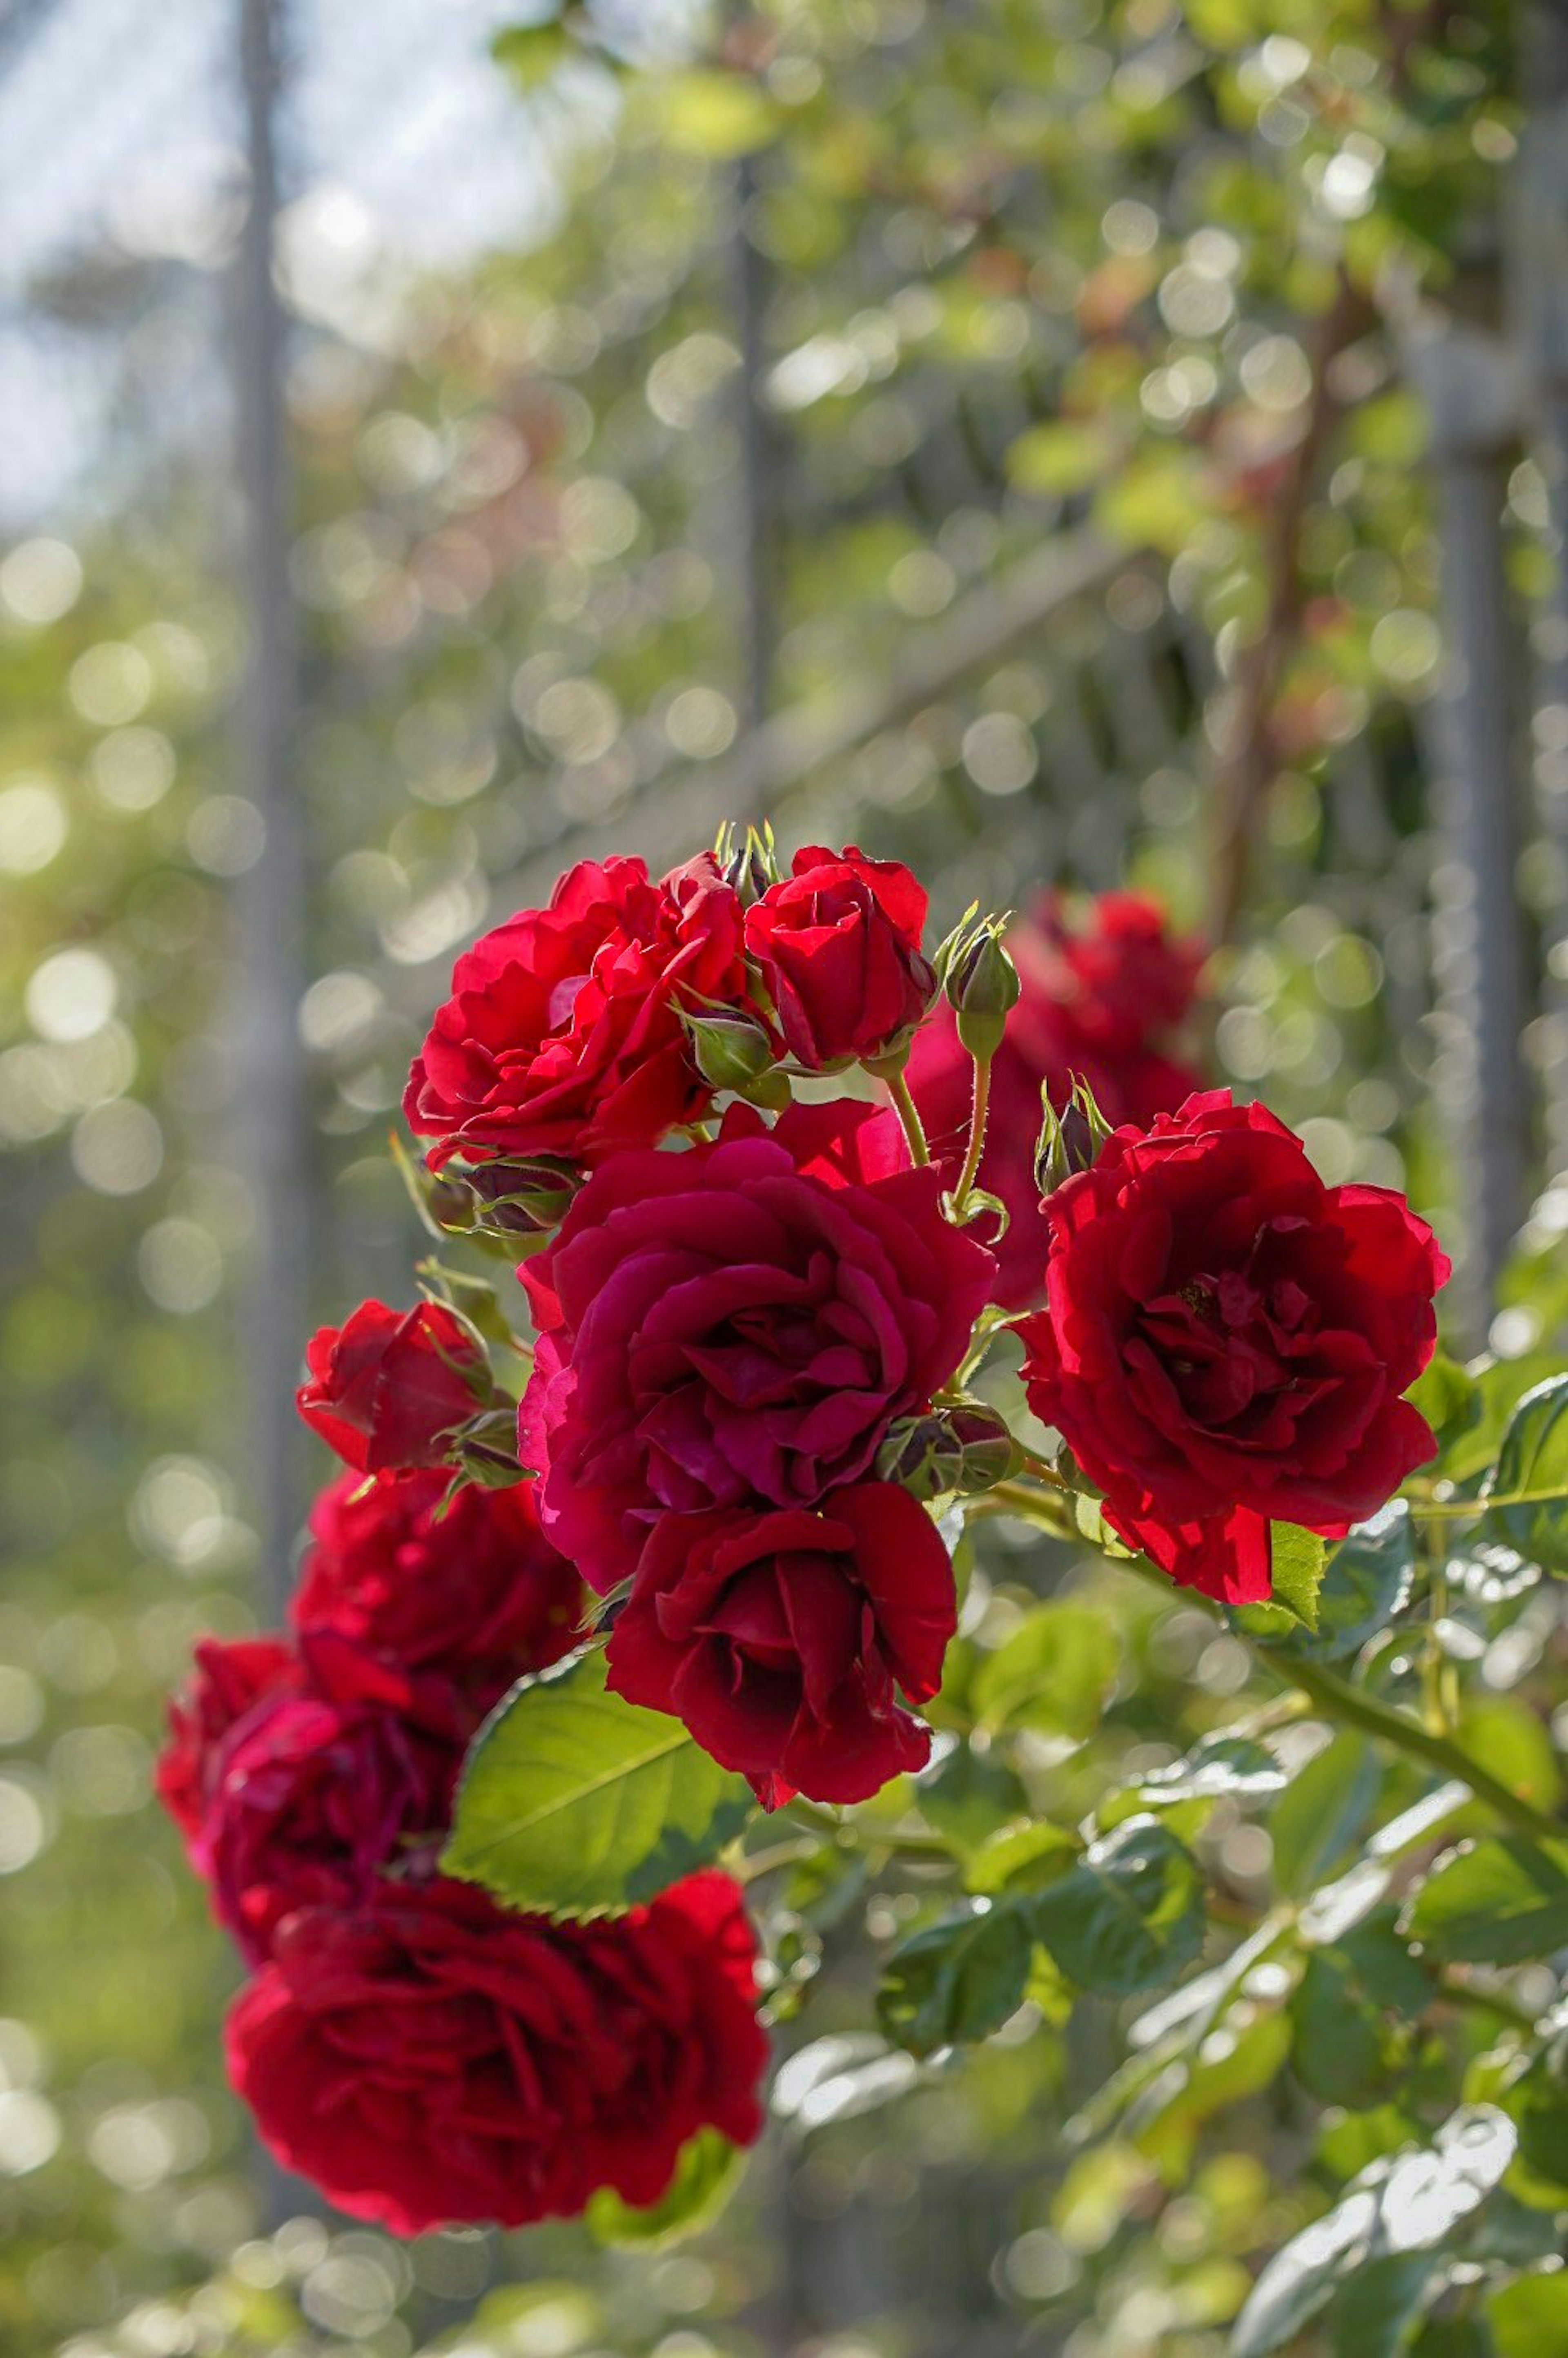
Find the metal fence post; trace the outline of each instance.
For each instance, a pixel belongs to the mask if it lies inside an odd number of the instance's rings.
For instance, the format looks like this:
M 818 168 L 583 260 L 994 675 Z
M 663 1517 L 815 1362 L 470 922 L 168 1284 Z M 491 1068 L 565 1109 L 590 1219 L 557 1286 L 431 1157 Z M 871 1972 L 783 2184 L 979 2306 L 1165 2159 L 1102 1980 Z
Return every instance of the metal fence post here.
M 285 392 L 286 328 L 272 274 L 278 189 L 275 134 L 283 33 L 281 0 L 237 0 L 237 28 L 250 192 L 236 268 L 234 357 L 238 460 L 244 507 L 243 563 L 251 645 L 242 718 L 245 781 L 265 827 L 262 856 L 243 881 L 239 896 L 247 1003 L 241 1012 L 244 1157 L 258 1223 L 243 1329 L 248 1491 L 261 1545 L 261 1582 L 266 1609 L 277 1619 L 291 1580 L 290 1554 L 300 1519 L 299 1433 L 291 1399 L 304 1339 L 311 1188 L 309 1135 L 297 1010 L 302 981 L 303 846 L 291 769 L 298 701 L 297 660 L 288 570 L 288 478 Z
M 1525 1002 L 1516 883 L 1519 833 L 1512 737 L 1510 676 L 1516 662 L 1503 563 L 1502 518 L 1519 427 L 1517 373 L 1506 346 L 1482 330 L 1446 320 L 1419 329 L 1408 351 L 1411 374 L 1428 409 L 1442 546 L 1440 601 L 1444 647 L 1433 789 L 1440 852 L 1433 872 L 1433 955 L 1441 1031 L 1437 1095 L 1452 1140 L 1465 1238 L 1453 1314 L 1467 1342 L 1483 1341 L 1498 1276 L 1523 1212 L 1529 1153 L 1529 1103 L 1519 1053 Z

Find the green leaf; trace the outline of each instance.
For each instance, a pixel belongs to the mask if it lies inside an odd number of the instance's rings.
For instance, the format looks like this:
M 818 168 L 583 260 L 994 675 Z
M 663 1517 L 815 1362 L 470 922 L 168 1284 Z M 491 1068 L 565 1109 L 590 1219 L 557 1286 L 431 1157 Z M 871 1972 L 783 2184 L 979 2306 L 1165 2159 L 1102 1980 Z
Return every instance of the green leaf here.
M 1444 1455 L 1479 1421 L 1482 1396 L 1477 1379 L 1465 1368 L 1439 1350 L 1405 1396 L 1431 1425 L 1439 1444 L 1438 1470 L 1444 1470 Z
M 1410 2348 L 1412 2332 L 1425 2309 L 1447 2281 L 1447 2269 L 1427 2251 L 1386 2254 L 1359 2268 L 1336 2288 L 1323 2320 L 1329 2348 L 1361 2358 L 1398 2358 Z
M 1498 2358 L 1552 2358 L 1552 2353 L 1568 2351 L 1568 2269 L 1558 2267 L 1552 2272 L 1522 2276 L 1490 2295 L 1485 2306 Z
M 681 2148 L 672 2182 L 656 2202 L 644 2207 L 631 2206 L 611 2188 L 601 2188 L 590 2197 L 584 2216 L 590 2233 L 600 2244 L 654 2249 L 670 2246 L 710 2226 L 723 2212 L 745 2170 L 747 2154 L 710 2125 L 699 2129 Z
M 1310 1952 L 1291 2006 L 1295 2030 L 1293 2067 L 1303 2086 L 1322 2102 L 1359 2109 L 1371 2107 L 1396 2090 L 1411 2043 L 1405 2019 L 1422 2011 L 1432 1994 L 1432 1984 L 1393 1929 L 1393 1909 L 1385 1909 L 1346 1935 L 1341 1942 Z
M 1476 1388 L 1475 1416 L 1445 1442 L 1436 1468 L 1445 1478 L 1463 1485 L 1492 1467 L 1506 1430 L 1519 1401 L 1544 1380 L 1561 1373 L 1560 1362 L 1541 1350 L 1514 1359 L 1477 1362 L 1468 1370 Z
M 1265 2358 L 1292 2342 L 1335 2295 L 1376 2263 L 1430 2252 L 1445 2242 L 1460 2221 L 1476 2210 L 1500 2180 L 1514 2153 L 1513 2125 L 1493 2106 L 1470 2106 L 1453 2115 L 1430 2147 L 1413 2148 L 1373 2162 L 1354 2180 L 1336 2207 L 1289 2242 L 1265 2267 L 1240 2314 L 1229 2346 L 1228 2358 Z M 1399 2283 L 1400 2271 L 1390 2271 L 1374 2289 L 1380 2309 L 1388 2282 Z M 1335 2346 L 1349 2350 L 1362 2346 L 1341 2342 Z
M 557 1916 L 588 1917 L 641 1903 L 713 1858 L 741 1826 L 752 1804 L 748 1787 L 694 1744 L 676 1719 L 636 1706 L 604 1690 L 604 1655 L 596 1650 L 514 1691 L 486 1721 L 470 1751 L 457 1796 L 453 1828 L 440 1863 L 445 1872 L 482 1884 L 510 1906 Z
M 1500 1501 L 1487 1508 L 1479 1537 L 1502 1540 L 1533 1563 L 1552 1573 L 1568 1574 L 1568 1373 L 1553 1377 L 1527 1392 L 1519 1403 L 1504 1434 L 1496 1470 L 1483 1488 L 1483 1498 Z M 1558 1496 L 1514 1505 L 1500 1503 L 1514 1493 L 1554 1492 Z
M 1276 1521 L 1270 1524 L 1271 1574 L 1272 1600 L 1286 1606 L 1307 1629 L 1315 1632 L 1318 1627 L 1318 1602 L 1328 1545 L 1321 1535 L 1292 1524 Z
M 1035 1606 L 1005 1641 L 978 1666 L 972 1687 L 973 1706 L 984 1725 L 992 1731 L 1029 1729 L 1083 1740 L 1098 1727 L 1119 1667 L 1119 1650 L 1114 1628 L 1099 1610 L 1070 1600 L 1053 1600 Z
M 1187 2180 L 1199 2137 L 1206 2123 L 1219 2113 L 1262 2092 L 1273 2082 L 1291 2049 L 1289 2017 L 1278 2007 L 1260 2012 L 1201 2045 L 1155 2083 L 1150 2104 L 1134 2109 L 1133 2140 L 1169 2186 L 1179 2186 Z
M 1503 2102 L 1519 2130 L 1520 2158 L 1541 2181 L 1556 2189 L 1568 2189 L 1568 2035 L 1563 2035 L 1537 2055 L 1509 2090 Z
M 1298 1898 L 1309 1893 L 1359 1841 L 1377 1796 L 1379 1781 L 1378 1760 L 1368 1740 L 1355 1731 L 1343 1731 L 1297 1771 L 1271 1812 L 1270 1823 L 1277 1879 L 1284 1892 Z
M 1413 1579 L 1415 1555 L 1414 1534 L 1407 1504 L 1396 1499 L 1351 1531 L 1328 1554 L 1318 1595 L 1316 1638 L 1299 1637 L 1293 1643 L 1301 1650 L 1328 1660 L 1349 1658 L 1384 1629 L 1408 1601 Z
M 1135 1790 L 1146 1805 L 1160 1806 L 1193 1799 L 1253 1799 L 1279 1792 L 1286 1783 L 1284 1771 L 1266 1747 L 1254 1739 L 1219 1735 L 1204 1738 L 1183 1758 L 1167 1768 L 1148 1771 Z
M 581 57 L 581 49 L 560 21 L 552 21 L 506 27 L 492 36 L 490 53 L 520 90 L 525 92 L 538 88 L 551 79 L 568 58 Z
M 1441 1861 L 1407 1907 L 1402 1922 L 1404 1932 L 1440 1961 L 1511 1964 L 1547 1956 L 1568 1943 L 1568 1842 L 1536 1844 L 1518 1836 L 1492 1836 L 1462 1845 Z
M 878 2018 L 888 2038 L 913 2056 L 925 2057 L 942 2048 L 982 2039 L 1000 2028 L 1024 2002 L 1033 1946 L 1028 1918 L 1017 1903 L 977 1900 L 913 1934 L 889 1956 L 877 1999 Z
M 1129 1820 L 1092 1845 L 1076 1866 L 1052 1883 L 1031 1902 L 1034 1932 L 1065 1974 L 1080 1988 L 1111 1996 L 1125 1996 L 1168 1984 L 1200 1953 L 1205 1931 L 1202 1877 L 1191 1855 L 1162 1824 L 1150 1816 Z
M 979 1895 L 1041 1889 L 1068 1869 L 1078 1855 L 1079 1844 L 1071 1833 L 1047 1823 L 1033 1822 L 1002 1829 L 984 1843 L 972 1857 L 966 1878 L 968 1888 Z

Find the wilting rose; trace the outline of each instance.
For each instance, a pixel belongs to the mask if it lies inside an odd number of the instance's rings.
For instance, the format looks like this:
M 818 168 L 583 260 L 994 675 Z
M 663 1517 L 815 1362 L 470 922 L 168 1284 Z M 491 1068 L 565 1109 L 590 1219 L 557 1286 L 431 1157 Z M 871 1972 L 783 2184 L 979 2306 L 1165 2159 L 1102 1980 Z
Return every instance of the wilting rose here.
M 406 2235 L 450 2223 L 513 2226 L 579 2212 L 600 2187 L 644 2206 L 666 2190 L 683 2142 L 705 2125 L 748 2144 L 762 2125 L 756 2093 L 767 2046 L 754 2014 L 754 1945 L 736 1885 L 719 1873 L 703 1873 L 626 1916 L 580 1926 L 504 1911 L 477 1889 L 447 1880 L 381 1883 L 357 1909 L 308 1909 L 283 1927 L 273 1959 L 235 2002 L 226 2029 L 230 2075 L 276 2157 L 313 2181 L 337 2207 Z
M 200 1646 L 192 1688 L 181 1705 L 159 1788 L 185 1832 L 191 1863 L 209 1882 L 214 1909 L 252 1963 L 268 1954 L 278 1923 L 301 1906 L 356 1904 L 410 1840 L 433 1838 L 445 1831 L 456 1775 L 478 1715 L 440 1680 L 416 1676 L 336 1639 L 308 1639 L 297 1657 L 290 1650 L 234 1717 L 225 1716 L 251 1676 L 251 1663 L 233 1664 L 221 1640 Z
M 1450 1269 L 1429 1228 L 1396 1192 L 1367 1185 L 1325 1186 L 1297 1138 L 1265 1109 L 1217 1092 L 1194 1097 L 1143 1131 L 1118 1130 L 1091 1168 L 1069 1179 L 1046 1200 L 1045 1308 L 1022 1322 L 1029 1401 L 1035 1414 L 1063 1433 L 1087 1474 L 1103 1489 L 1113 1527 L 1178 1580 L 1230 1601 L 1260 1599 L 1270 1593 L 1269 1520 L 1273 1518 L 1333 1536 L 1377 1509 L 1436 1448 L 1425 1419 L 1401 1396 L 1430 1360 L 1436 1333 L 1433 1298 Z
M 333 1634 L 413 1669 L 439 1671 L 486 1709 L 515 1678 L 557 1660 L 572 1643 L 581 1618 L 583 1591 L 579 1576 L 541 1532 L 531 1485 L 494 1490 L 467 1485 L 446 1504 L 448 1477 L 437 1469 L 361 1477 L 345 1473 L 322 1493 L 310 1514 L 311 1538 L 289 1617 L 305 1635 Z
M 557 1156 L 588 1165 L 621 1147 L 651 1145 L 674 1126 L 700 1113 L 709 1100 L 681 1016 L 714 1002 L 733 1003 L 743 994 L 740 903 L 706 853 L 654 882 L 636 858 L 579 863 L 559 881 L 547 909 L 520 912 L 484 936 L 456 962 L 452 997 L 441 1007 L 410 1074 L 403 1109 L 412 1130 L 437 1141 L 427 1158 L 436 1168 L 459 1151 L 474 1162 L 493 1154 Z
M 449 1455 L 452 1433 L 489 1403 L 493 1389 L 487 1357 L 472 1333 L 445 1306 L 425 1301 L 402 1313 L 373 1300 L 361 1303 L 341 1328 L 320 1327 L 306 1347 L 308 1379 L 296 1395 L 303 1419 L 350 1465 L 362 1473 L 442 1464 Z
M 875 1481 L 831 1492 L 818 1509 L 664 1515 L 653 1525 L 608 1648 L 609 1686 L 633 1702 L 676 1714 L 712 1758 L 747 1776 L 765 1807 L 777 1807 L 797 1790 L 824 1802 L 864 1801 L 899 1772 L 920 1768 L 929 1757 L 930 1733 L 897 1700 L 926 1701 L 939 1687 L 944 1653 L 957 1624 L 953 1565 L 930 1518 L 904 1490 Z
M 792 1106 L 771 1134 L 749 1108 L 731 1108 L 719 1141 L 677 1154 L 623 1154 L 601 1166 L 577 1197 L 555 1242 L 522 1270 L 540 1337 L 518 1424 L 522 1462 L 541 1470 L 540 1513 L 546 1531 L 601 1592 L 633 1570 L 650 1525 L 661 1512 L 744 1505 L 813 1506 L 829 1490 L 865 1476 L 892 1420 L 923 1409 L 961 1360 L 991 1282 L 991 1256 L 942 1217 L 938 1174 L 908 1167 L 897 1122 L 864 1105 Z
M 1007 1231 L 995 1247 L 999 1273 L 995 1298 L 1007 1308 L 1023 1308 L 1041 1299 L 1047 1238 L 1033 1168 L 1044 1085 L 1060 1111 L 1076 1074 L 1086 1077 L 1110 1122 L 1145 1124 L 1202 1086 L 1201 1076 L 1170 1051 L 1171 1038 L 1191 1007 L 1200 957 L 1195 946 L 1173 939 L 1156 904 L 1138 894 L 1108 892 L 1092 904 L 1089 923 L 1074 929 L 1060 902 L 1049 896 L 1006 936 L 1022 989 L 991 1065 L 990 1115 L 979 1184 L 1000 1198 L 1011 1215 Z M 938 1164 L 950 1184 L 957 1177 L 968 1136 L 973 1080 L 973 1062 L 960 1043 L 953 1011 L 944 1001 L 914 1038 L 907 1076 Z
M 935 989 L 935 975 L 920 948 L 928 897 L 909 871 L 898 862 L 871 860 L 855 846 L 837 854 L 813 846 L 796 852 L 789 877 L 770 886 L 744 915 L 744 942 L 776 1012 L 779 1033 L 791 1057 L 815 1071 L 847 1060 L 876 1058 L 897 1046 L 921 1021 Z

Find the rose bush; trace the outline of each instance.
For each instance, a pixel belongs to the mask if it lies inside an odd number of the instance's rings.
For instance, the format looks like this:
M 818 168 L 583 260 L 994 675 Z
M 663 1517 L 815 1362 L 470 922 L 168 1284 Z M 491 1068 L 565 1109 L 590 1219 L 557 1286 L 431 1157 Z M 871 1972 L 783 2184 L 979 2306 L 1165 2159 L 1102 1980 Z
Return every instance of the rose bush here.
M 712 1757 L 746 1775 L 764 1808 L 777 1808 L 797 1790 L 823 1802 L 849 1803 L 866 1799 L 897 1774 L 921 1768 L 930 1755 L 930 1732 L 897 1703 L 898 1690 L 916 1703 L 935 1694 L 957 1618 L 951 1563 L 930 1519 L 903 1489 L 871 1482 L 828 1492 L 817 1509 L 664 1515 L 652 1527 L 608 1647 L 609 1686 L 634 1702 L 676 1712 Z
M 240 1996 L 230 2014 L 226 2041 L 230 2073 L 276 2158 L 311 2179 L 342 2209 L 408 2235 L 454 2222 L 487 2220 L 510 2226 L 579 2212 L 600 2187 L 643 2205 L 664 2193 L 685 2140 L 706 2125 L 745 2145 L 762 2125 L 755 2091 L 767 2050 L 754 2014 L 754 1944 L 735 1884 L 707 1873 L 677 1885 L 647 1908 L 607 1923 L 571 1927 L 504 1912 L 482 1894 L 449 1880 L 386 1883 L 355 1909 L 306 1909 L 284 1927 L 271 1962 Z
M 729 1003 L 741 992 L 741 903 L 706 854 L 654 882 L 638 859 L 580 863 L 563 877 L 546 911 L 523 911 L 487 935 L 457 962 L 452 996 L 439 1011 L 410 1075 L 403 1109 L 412 1130 L 436 1141 L 428 1158 L 437 1168 L 457 1152 L 477 1161 L 497 1154 L 549 1154 L 588 1165 L 621 1147 L 647 1145 L 704 1109 L 710 1094 L 697 1069 L 682 1016 L 711 1002 Z
M 1450 1271 L 1429 1227 L 1392 1191 L 1363 1185 L 1324 1186 L 1296 1137 L 1264 1109 L 1214 1092 L 1189 1098 L 1178 1113 L 1114 1133 L 1091 1169 L 1070 1179 L 1046 1201 L 1045 1309 L 1022 1322 L 1030 1407 L 1065 1437 L 1080 1466 L 1103 1489 L 1113 1527 L 1175 1579 L 1231 1601 L 1262 1600 L 1271 1592 L 1270 1519 L 1336 1536 L 1379 1507 L 1437 1447 L 1425 1418 L 1401 1396 L 1426 1367 L 1436 1343 L 1434 1295 Z
M 601 1593 L 632 1571 L 650 1524 L 662 1513 L 750 1504 L 805 1508 L 867 1472 L 891 1421 L 925 1406 L 958 1365 L 991 1280 L 989 1254 L 942 1218 L 938 1174 L 909 1167 L 895 1123 L 864 1106 L 792 1107 L 771 1131 L 745 1107 L 727 1113 L 719 1141 L 681 1154 L 621 1155 L 604 1165 L 577 1196 L 555 1241 L 521 1271 L 538 1331 L 535 1367 L 520 1412 L 520 1455 L 541 1475 L 540 1513 L 546 1531 Z

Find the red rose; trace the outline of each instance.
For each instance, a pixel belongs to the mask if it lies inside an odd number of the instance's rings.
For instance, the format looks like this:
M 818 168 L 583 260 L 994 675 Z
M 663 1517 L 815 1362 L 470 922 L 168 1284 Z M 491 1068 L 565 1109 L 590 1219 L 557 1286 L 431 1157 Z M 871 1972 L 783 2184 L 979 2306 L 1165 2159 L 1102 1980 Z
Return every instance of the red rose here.
M 303 1682 L 303 1667 L 296 1650 L 281 1637 L 239 1640 L 203 1639 L 196 1646 L 194 1671 L 183 1693 L 171 1700 L 168 1709 L 169 1736 L 157 1764 L 155 1790 L 190 1847 L 198 1837 L 206 1806 L 210 1767 L 226 1735 L 261 1698 L 297 1691 Z
M 730 1108 L 719 1141 L 678 1154 L 629 1153 L 602 1165 L 578 1195 L 554 1243 L 522 1269 L 540 1336 L 518 1423 L 523 1461 L 541 1471 L 540 1516 L 546 1531 L 601 1592 L 633 1570 L 650 1523 L 663 1511 L 744 1505 L 813 1506 L 830 1489 L 864 1477 L 891 1421 L 923 1408 L 960 1361 L 991 1282 L 991 1256 L 942 1217 L 938 1174 L 908 1167 L 895 1119 L 864 1105 L 792 1106 L 771 1133 L 750 1108 Z
M 652 1145 L 673 1126 L 703 1111 L 710 1094 L 697 1069 L 680 1011 L 738 1001 L 743 990 L 740 903 L 707 853 L 654 882 L 639 859 L 579 863 L 559 881 L 546 911 L 522 911 L 481 938 L 455 966 L 452 998 L 440 1009 L 410 1075 L 403 1108 L 411 1129 L 438 1141 L 427 1158 L 434 1168 L 460 1151 L 473 1161 L 495 1155 L 546 1153 L 589 1165 L 618 1147 Z
M 1045 1308 L 1021 1323 L 1030 1407 L 1064 1436 L 1105 1498 L 1113 1526 L 1179 1581 L 1231 1602 L 1269 1595 L 1268 1520 L 1280 1519 L 1333 1536 L 1375 1510 L 1436 1447 L 1425 1420 L 1401 1395 L 1430 1360 L 1436 1334 L 1433 1298 L 1450 1269 L 1430 1229 L 1395 1192 L 1365 1185 L 1324 1186 L 1298 1139 L 1267 1111 L 1217 1092 L 1191 1097 L 1177 1114 L 1113 1133 L 1092 1168 L 1068 1180 L 1046 1200 Z
M 437 1469 L 360 1477 L 345 1472 L 319 1496 L 310 1516 L 311 1537 L 289 1617 L 305 1635 L 333 1633 L 414 1669 L 441 1671 L 487 1709 L 516 1677 L 556 1661 L 572 1644 L 582 1615 L 583 1587 L 576 1572 L 542 1534 L 530 1485 L 493 1491 L 469 1484 L 443 1508 L 448 1478 Z
M 995 1247 L 999 1274 L 994 1298 L 1008 1309 L 1031 1306 L 1041 1299 L 1047 1238 L 1033 1167 L 1044 1085 L 1059 1110 L 1065 1104 L 1074 1075 L 1087 1078 L 1109 1122 L 1146 1124 L 1203 1086 L 1199 1075 L 1164 1053 L 1164 1044 L 1189 1010 L 1201 955 L 1195 946 L 1171 939 L 1158 905 L 1140 895 L 1109 892 L 1092 904 L 1092 923 L 1070 930 L 1058 901 L 1049 898 L 1006 936 L 1022 989 L 991 1066 L 990 1114 L 979 1184 L 1000 1197 L 1011 1215 L 1007 1231 Z M 908 1068 L 909 1084 L 946 1183 L 957 1179 L 968 1135 L 973 1079 L 973 1062 L 959 1041 L 954 1013 L 945 1001 L 915 1037 Z
M 609 1687 L 635 1703 L 676 1714 L 712 1758 L 747 1776 L 763 1806 L 774 1809 L 798 1790 L 824 1802 L 865 1801 L 896 1774 L 924 1767 L 930 1751 L 929 1731 L 897 1703 L 895 1688 L 919 1702 L 936 1693 L 946 1648 L 957 1627 L 953 1565 L 930 1518 L 903 1489 L 874 1481 L 832 1492 L 818 1509 L 725 1510 L 661 1517 L 653 1526 L 608 1648 Z
M 665 2191 L 682 2144 L 704 2125 L 749 2144 L 762 2125 L 755 2092 L 767 2045 L 754 2015 L 754 1946 L 736 1886 L 722 1874 L 696 1875 L 629 1916 L 577 1926 L 506 1912 L 475 1888 L 449 1881 L 383 1883 L 358 1911 L 311 1910 L 289 1920 L 269 1963 L 231 2009 L 226 2039 L 230 2076 L 278 2159 L 313 2180 L 339 2208 L 406 2235 L 449 2223 L 520 2224 L 579 2212 L 601 2186 L 641 2206 Z
M 487 1404 L 493 1390 L 487 1357 L 470 1331 L 446 1307 L 424 1301 L 404 1313 L 372 1300 L 361 1304 L 340 1329 L 322 1327 L 310 1338 L 306 1356 L 310 1379 L 296 1393 L 300 1415 L 348 1464 L 363 1473 L 445 1463 L 451 1433 Z
M 299 1907 L 356 1902 L 407 1839 L 443 1832 L 462 1751 L 477 1720 L 440 1682 L 419 1680 L 334 1639 L 308 1641 L 300 1658 L 281 1648 L 275 1676 L 225 1725 L 227 1706 L 240 1699 L 250 1666 L 229 1661 L 232 1650 L 213 1639 L 199 1648 L 192 1693 L 177 1710 L 177 1731 L 160 1786 L 187 1833 L 190 1863 L 210 1882 L 214 1910 L 253 1963 L 267 1954 L 279 1921 Z
M 921 1022 L 936 988 L 935 972 L 920 950 L 928 897 L 909 871 L 898 862 L 871 860 L 854 846 L 838 854 L 814 846 L 796 852 L 790 877 L 772 885 L 744 914 L 745 945 L 773 1004 L 784 1045 L 798 1065 L 814 1071 L 846 1060 L 876 1058 L 894 1048 Z

